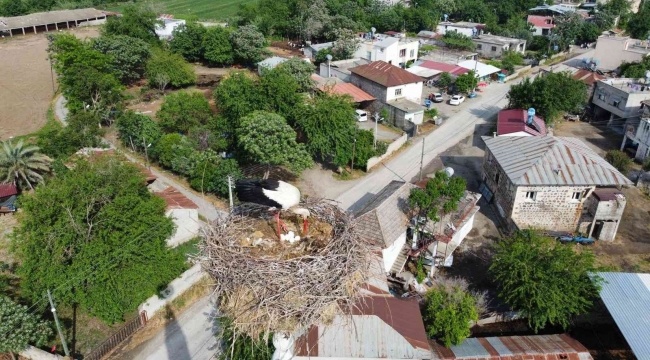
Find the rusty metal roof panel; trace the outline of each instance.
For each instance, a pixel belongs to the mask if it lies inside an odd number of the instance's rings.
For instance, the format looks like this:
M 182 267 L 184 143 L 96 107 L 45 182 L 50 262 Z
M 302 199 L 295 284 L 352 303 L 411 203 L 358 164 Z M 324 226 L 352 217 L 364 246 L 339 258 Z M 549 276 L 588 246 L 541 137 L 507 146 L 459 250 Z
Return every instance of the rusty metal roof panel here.
M 374 61 L 374 62 L 348 69 L 352 73 L 386 87 L 396 86 L 414 83 L 423 82 L 423 78 L 413 74 L 397 66 L 381 61 Z
M 575 138 L 561 137 L 502 136 L 493 138 L 484 137 L 487 147 L 510 179 L 516 185 L 543 185 L 560 186 L 585 185 L 608 186 L 629 185 L 633 183 L 605 160 L 586 146 L 583 142 Z

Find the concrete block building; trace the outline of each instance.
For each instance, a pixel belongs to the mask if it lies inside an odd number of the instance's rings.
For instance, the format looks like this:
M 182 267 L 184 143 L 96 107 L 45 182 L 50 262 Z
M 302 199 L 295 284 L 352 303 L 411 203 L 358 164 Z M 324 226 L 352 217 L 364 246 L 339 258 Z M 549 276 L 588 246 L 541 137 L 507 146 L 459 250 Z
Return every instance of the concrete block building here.
M 581 231 L 598 239 L 608 241 L 613 240 L 625 205 L 624 196 L 616 189 L 622 186 L 629 186 L 633 183 L 606 161 L 578 139 L 566 137 L 508 136 L 483 137 L 486 145 L 486 150 L 484 158 L 481 191 L 488 201 L 493 201 L 501 215 L 512 229 L 521 229 L 530 228 L 571 233 Z
M 379 38 L 375 40 L 363 40 L 352 58 L 359 58 L 371 61 L 381 61 L 404 68 L 408 62 L 415 62 L 418 58 L 419 43 L 418 39 L 393 36 L 378 35 Z
M 486 58 L 497 58 L 502 56 L 505 51 L 513 51 L 519 53 L 524 54 L 526 47 L 526 41 L 519 39 L 487 34 L 472 37 L 472 41 L 476 44 L 476 52 Z
M 436 31 L 439 34 L 445 35 L 448 32 L 457 32 L 470 37 L 482 34 L 485 24 L 461 21 L 463 22 L 457 22 L 443 21 L 438 24 Z
M 650 100 L 650 84 L 646 84 L 638 81 L 638 79 L 622 78 L 600 80 L 596 84 L 592 101 L 595 108 L 596 117 L 609 118 L 607 125 L 623 125 L 623 123 L 638 119 L 643 101 Z
M 623 62 L 639 62 L 650 53 L 650 41 L 644 40 L 639 40 L 628 37 L 610 36 L 605 36 L 598 37 L 593 57 L 599 61 L 599 69 L 606 71 L 612 71 L 618 69 Z

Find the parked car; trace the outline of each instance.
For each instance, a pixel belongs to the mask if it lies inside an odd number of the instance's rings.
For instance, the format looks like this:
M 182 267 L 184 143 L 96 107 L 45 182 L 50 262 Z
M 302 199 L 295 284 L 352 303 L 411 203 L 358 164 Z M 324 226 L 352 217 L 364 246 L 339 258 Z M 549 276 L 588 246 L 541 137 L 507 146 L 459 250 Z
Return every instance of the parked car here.
M 368 121 L 368 116 L 366 112 L 362 110 L 357 110 L 359 109 L 355 110 L 356 114 L 356 117 L 357 121 L 362 122 Z
M 460 105 L 461 103 L 465 101 L 465 97 L 461 95 L 453 95 L 450 100 L 449 104 L 452 105 Z
M 581 234 L 576 235 L 578 236 L 560 236 L 555 239 L 557 240 L 564 244 L 567 243 L 572 243 L 570 242 L 577 243 L 583 245 L 590 245 L 594 243 L 594 239 L 586 237 L 585 237 Z
M 436 93 L 432 94 L 432 100 L 437 103 L 440 103 L 444 101 L 443 96 L 441 93 Z

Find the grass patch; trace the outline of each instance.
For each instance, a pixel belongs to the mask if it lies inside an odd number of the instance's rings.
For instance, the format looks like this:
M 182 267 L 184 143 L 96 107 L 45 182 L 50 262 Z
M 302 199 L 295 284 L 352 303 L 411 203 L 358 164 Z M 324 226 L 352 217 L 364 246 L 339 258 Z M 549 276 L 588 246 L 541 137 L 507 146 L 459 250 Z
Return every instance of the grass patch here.
M 340 173 L 334 173 L 332 176 L 338 180 L 346 181 L 349 180 L 353 180 L 364 176 L 367 174 L 365 171 L 358 169 L 351 171 L 348 169 L 342 169 L 344 170 Z
M 200 250 L 198 246 L 201 239 L 197 237 L 184 243 L 172 249 L 172 251 L 185 255 L 188 258 L 195 256 L 199 254 Z
M 224 20 L 235 15 L 240 5 L 255 3 L 258 0 L 155 0 L 153 4 L 161 6 L 159 11 L 173 15 L 177 18 L 192 18 L 196 17 L 199 20 Z M 122 2 L 105 6 L 105 10 L 121 12 L 124 8 L 132 2 Z

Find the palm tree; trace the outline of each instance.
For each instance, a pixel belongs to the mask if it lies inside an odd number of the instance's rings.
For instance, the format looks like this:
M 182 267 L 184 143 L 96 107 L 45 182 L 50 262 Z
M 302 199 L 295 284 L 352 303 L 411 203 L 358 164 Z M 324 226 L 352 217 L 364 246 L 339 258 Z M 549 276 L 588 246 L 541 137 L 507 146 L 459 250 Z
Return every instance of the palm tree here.
M 19 188 L 28 187 L 33 190 L 35 185 L 44 181 L 42 174 L 50 172 L 51 167 L 50 164 L 52 160 L 47 156 L 40 153 L 38 146 L 24 146 L 21 139 L 15 146 L 9 141 L 2 142 L 2 150 L 0 150 L 0 182 L 7 183 L 16 183 Z

